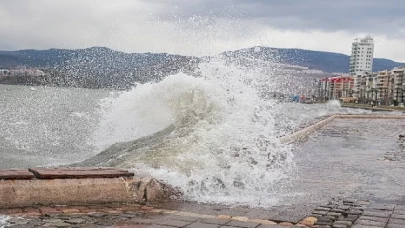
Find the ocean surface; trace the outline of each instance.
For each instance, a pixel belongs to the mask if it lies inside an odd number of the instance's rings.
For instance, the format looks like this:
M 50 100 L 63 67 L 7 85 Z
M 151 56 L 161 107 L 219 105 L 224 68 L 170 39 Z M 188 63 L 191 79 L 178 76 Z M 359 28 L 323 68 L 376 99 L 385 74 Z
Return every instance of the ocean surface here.
M 182 189 L 185 194 L 185 199 L 211 203 L 253 205 L 264 206 L 278 201 L 273 186 L 282 183 L 294 169 L 295 163 L 294 146 L 281 144 L 278 138 L 302 125 L 325 115 L 336 113 L 363 113 L 368 111 L 341 108 L 337 101 L 326 104 L 300 104 L 280 101 L 268 98 L 267 93 L 276 89 L 280 91 L 282 84 L 288 92 L 288 84 L 283 77 L 277 77 L 262 68 L 241 67 L 220 63 L 211 63 L 200 66 L 200 77 L 194 77 L 181 73 L 169 76 L 162 81 L 136 85 L 129 91 L 92 90 L 88 89 L 0 85 L 0 168 L 66 165 L 85 161 L 81 165 L 113 166 L 131 169 L 139 175 L 152 175 Z

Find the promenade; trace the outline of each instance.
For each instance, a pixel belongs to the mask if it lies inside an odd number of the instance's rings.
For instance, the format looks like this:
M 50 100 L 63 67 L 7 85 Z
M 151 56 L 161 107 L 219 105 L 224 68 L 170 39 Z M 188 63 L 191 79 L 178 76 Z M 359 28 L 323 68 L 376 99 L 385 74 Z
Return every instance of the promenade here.
M 172 201 L 155 201 L 151 198 L 143 203 L 83 203 L 77 206 L 67 205 L 37 205 L 11 208 L 0 210 L 0 226 L 11 227 L 143 227 L 178 228 L 182 227 L 199 228 L 237 227 L 242 228 L 318 227 L 329 228 L 401 228 L 405 227 L 405 164 L 405 138 L 399 136 L 405 134 L 405 123 L 403 118 L 370 118 L 364 115 L 357 118 L 336 118 L 309 135 L 307 139 L 299 144 L 294 152 L 296 162 L 294 170 L 284 182 L 274 187 L 274 192 L 280 199 L 276 206 L 265 208 L 254 208 L 199 204 L 194 202 Z M 129 174 L 123 171 L 128 179 Z

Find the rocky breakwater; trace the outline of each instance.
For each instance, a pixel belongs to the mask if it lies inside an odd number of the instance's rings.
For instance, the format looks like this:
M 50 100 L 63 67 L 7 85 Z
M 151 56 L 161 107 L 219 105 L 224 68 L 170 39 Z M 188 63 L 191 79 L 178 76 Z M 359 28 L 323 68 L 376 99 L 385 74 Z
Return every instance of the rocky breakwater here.
M 39 205 L 78 205 L 93 204 L 116 203 L 141 203 L 164 200 L 174 198 L 181 195 L 180 191 L 151 177 L 140 178 L 125 170 L 110 168 L 84 168 L 76 167 L 74 168 L 41 168 L 19 169 L 0 170 L 0 208 L 10 208 L 27 207 Z

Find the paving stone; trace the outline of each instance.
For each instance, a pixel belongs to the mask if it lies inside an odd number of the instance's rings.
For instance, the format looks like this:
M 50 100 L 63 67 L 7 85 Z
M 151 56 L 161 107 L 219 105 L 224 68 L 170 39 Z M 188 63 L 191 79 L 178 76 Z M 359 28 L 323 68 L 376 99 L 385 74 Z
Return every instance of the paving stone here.
M 344 199 L 343 202 L 344 205 L 353 204 L 357 201 L 354 199 Z
M 141 224 L 160 224 L 160 221 L 163 219 L 153 218 L 134 218 L 136 219 L 132 219 L 129 221 L 135 222 Z
M 294 224 L 287 222 L 282 222 L 280 223 L 279 224 L 279 225 L 286 226 L 286 227 L 290 227 L 294 226 Z
M 399 214 L 392 214 L 391 217 L 392 218 L 398 219 L 402 219 L 405 220 L 405 215 Z
M 99 218 L 103 217 L 107 215 L 106 213 L 96 212 L 98 213 L 93 213 L 89 214 L 90 217 Z
M 405 228 L 405 220 L 401 219 L 390 218 L 388 223 L 399 224 L 403 225 Z
M 206 219 L 201 219 L 200 222 L 203 223 L 213 224 L 222 225 L 229 223 L 231 220 L 224 219 L 210 218 L 204 218 Z
M 367 220 L 358 219 L 355 223 L 356 224 L 366 225 L 370 226 L 385 227 L 385 226 L 387 223 L 375 221 Z
M 110 178 L 127 177 L 131 177 L 135 175 L 125 170 L 113 168 L 100 168 L 82 167 L 58 167 L 56 168 L 33 168 L 27 169 L 31 172 L 39 179 L 74 178 Z
M 360 224 L 356 224 L 351 227 L 352 228 L 383 228 L 379 226 L 364 225 Z
M 363 211 L 359 210 L 358 210 L 354 209 L 356 210 L 351 210 L 347 211 L 347 214 L 352 215 L 359 215 L 363 213 Z
M 363 212 L 364 217 L 365 216 L 378 217 L 382 217 L 386 218 L 390 217 L 391 213 L 392 212 L 382 212 L 384 211 L 378 212 L 367 211 Z
M 284 211 L 274 216 L 270 216 L 266 219 L 268 219 L 272 221 L 277 221 L 288 222 L 296 224 L 297 223 L 306 217 L 311 213 L 309 213 L 312 209 L 312 207 L 306 206 L 296 206 L 292 207 L 289 207 Z
M 350 221 L 337 221 L 332 224 L 334 225 L 342 225 L 351 226 L 353 223 Z
M 196 217 L 192 217 L 184 216 L 173 215 L 173 216 L 168 217 L 168 219 L 177 220 L 183 221 L 194 222 L 200 219 L 201 218 Z
M 401 210 L 405 211 L 405 205 L 396 205 L 395 208 L 395 210 Z
M 82 224 L 86 222 L 86 221 L 85 219 L 77 218 L 72 218 L 67 220 L 64 222 L 71 224 Z
M 232 226 L 240 227 L 249 228 L 253 228 L 259 226 L 259 224 L 257 223 L 248 222 L 236 221 L 233 220 L 228 223 L 225 225 Z
M 332 216 L 326 215 L 328 216 L 323 216 L 323 218 L 328 219 L 334 221 L 336 221 L 339 217 Z
M 394 210 L 395 206 L 395 204 L 372 204 L 368 205 L 368 209 L 369 208 L 380 210 L 387 210 L 391 211 Z
M 335 224 L 337 225 L 333 224 L 332 227 L 333 228 L 348 228 L 348 226 L 343 224 Z
M 196 222 L 198 223 L 192 223 L 186 226 L 188 228 L 217 228 L 220 226 L 216 224 L 212 224 L 202 223 Z
M 345 210 L 334 208 L 336 209 L 331 209 L 330 212 L 340 213 L 341 214 L 345 213 Z
M 329 213 L 329 211 L 313 211 L 312 214 L 325 215 Z
M 167 220 L 156 221 L 156 224 L 171 226 L 178 227 L 184 227 L 190 224 L 191 222 L 186 221 L 182 221 L 178 220 L 167 219 Z
M 251 219 L 268 219 L 268 218 L 276 215 L 280 213 L 280 209 L 276 208 L 277 209 L 265 210 L 250 210 L 243 215 Z
M 332 225 L 334 221 L 329 219 L 321 218 L 314 224 L 317 225 Z
M 347 210 L 351 208 L 350 206 L 346 205 L 340 205 L 339 204 L 338 209 Z
M 157 224 L 154 224 L 146 226 L 149 228 L 172 228 L 174 227 L 168 226 L 166 226 Z M 145 228 L 139 225 L 135 224 L 132 226 L 128 226 L 128 228 L 134 227 L 141 228 Z
M 129 219 L 138 217 L 138 215 L 132 214 L 124 213 L 120 215 L 121 217 L 128 218 Z
M 389 218 L 378 217 L 366 216 L 360 216 L 359 219 L 363 220 L 367 220 L 380 222 L 387 223 Z
M 359 218 L 357 217 L 343 217 L 339 218 L 339 221 L 349 221 L 353 223 L 354 222 Z
M 385 227 L 388 228 L 404 228 L 404 225 L 396 224 L 389 224 Z
M 318 218 L 318 220 L 321 216 L 322 218 L 322 215 L 316 214 L 311 214 L 308 216 Z
M 257 227 L 258 228 L 286 228 L 286 226 L 278 225 L 268 225 L 262 224 Z
M 330 212 L 326 214 L 328 215 L 326 216 L 331 216 L 337 218 L 343 215 L 340 213 Z
M 311 226 L 315 224 L 318 220 L 318 218 L 312 217 L 308 217 L 304 219 L 299 223 L 307 226 Z
M 324 207 L 320 206 L 321 207 L 317 207 L 313 210 L 320 211 L 329 211 L 332 209 L 328 207 Z
M 401 215 L 405 215 L 405 210 L 399 210 L 395 209 L 393 213 L 394 214 Z

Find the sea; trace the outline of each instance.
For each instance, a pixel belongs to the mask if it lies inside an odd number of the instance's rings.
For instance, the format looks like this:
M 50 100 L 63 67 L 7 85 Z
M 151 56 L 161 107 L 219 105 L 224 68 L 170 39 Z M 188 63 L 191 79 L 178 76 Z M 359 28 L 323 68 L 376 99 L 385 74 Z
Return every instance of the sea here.
M 273 90 L 290 92 L 291 84 L 299 80 L 289 81 L 288 75 L 272 75 L 271 66 L 255 65 L 242 66 L 218 60 L 200 64 L 198 76 L 192 76 L 181 72 L 168 76 L 160 81 L 133 85 L 132 89 L 124 91 L 101 89 L 20 86 L 16 85 L 0 85 L 0 169 L 67 165 L 72 164 L 91 166 L 109 166 L 129 169 L 140 176 L 150 175 L 179 188 L 184 192 L 184 199 L 204 203 L 265 206 L 275 204 L 280 199 L 273 186 L 280 186 L 294 170 L 296 145 L 280 143 L 280 137 L 293 131 L 301 126 L 324 116 L 336 113 L 367 113 L 371 111 L 342 108 L 337 101 L 320 104 L 301 104 L 273 98 L 267 95 Z

